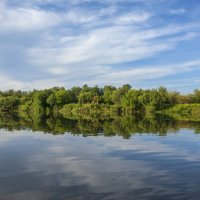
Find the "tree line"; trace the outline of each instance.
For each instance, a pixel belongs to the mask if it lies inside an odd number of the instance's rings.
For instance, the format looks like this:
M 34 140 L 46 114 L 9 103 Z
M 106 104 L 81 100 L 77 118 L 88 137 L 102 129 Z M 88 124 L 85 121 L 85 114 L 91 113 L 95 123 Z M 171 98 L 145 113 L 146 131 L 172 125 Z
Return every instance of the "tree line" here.
M 156 89 L 135 89 L 127 84 L 120 87 L 109 86 L 99 87 L 98 86 L 90 87 L 88 85 L 84 85 L 81 87 L 73 87 L 70 89 L 66 89 L 63 87 L 55 87 L 50 89 L 27 91 L 19 91 L 12 90 L 4 91 L 0 91 L 0 110 L 6 112 L 12 111 L 15 112 L 24 112 L 49 115 L 50 113 L 62 111 L 60 113 L 75 112 L 85 112 L 89 110 L 93 112 L 95 110 L 101 110 L 101 112 L 108 112 L 108 110 L 113 110 L 117 113 L 126 111 L 131 113 L 134 112 L 143 112 L 162 111 L 174 106 L 178 104 L 200 104 L 200 90 L 196 89 L 193 93 L 189 94 L 182 94 L 176 91 L 170 91 L 163 87 L 160 87 Z

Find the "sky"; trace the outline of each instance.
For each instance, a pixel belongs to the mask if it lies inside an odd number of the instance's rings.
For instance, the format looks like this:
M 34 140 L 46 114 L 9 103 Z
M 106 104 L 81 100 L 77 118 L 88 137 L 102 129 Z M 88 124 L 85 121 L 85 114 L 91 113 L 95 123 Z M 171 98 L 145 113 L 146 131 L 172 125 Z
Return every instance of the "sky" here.
M 86 84 L 90 86 L 99 85 L 97 86 L 112 85 L 119 87 L 124 84 L 130 84 L 134 88 L 156 88 L 160 86 L 166 87 L 170 90 L 177 90 L 184 93 L 191 92 L 196 88 L 199 88 L 200 80 L 200 0 L 22 0 L 0 0 L 0 90 L 16 89 L 26 90 L 50 88 L 56 86 L 69 88 Z

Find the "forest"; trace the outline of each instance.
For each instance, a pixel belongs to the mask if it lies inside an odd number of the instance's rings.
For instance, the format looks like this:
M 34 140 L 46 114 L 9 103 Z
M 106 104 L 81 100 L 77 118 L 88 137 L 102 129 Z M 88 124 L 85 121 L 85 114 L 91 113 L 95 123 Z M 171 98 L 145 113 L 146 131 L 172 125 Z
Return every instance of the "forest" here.
M 81 118 L 89 116 L 90 117 L 98 116 L 104 118 L 123 115 L 134 115 L 140 113 L 147 115 L 153 113 L 163 113 L 176 116 L 180 118 L 185 116 L 199 118 L 200 120 L 200 90 L 196 89 L 190 94 L 182 94 L 176 91 L 170 91 L 163 87 L 160 87 L 156 89 L 135 89 L 127 84 L 120 87 L 109 86 L 99 87 L 98 86 L 90 87 L 88 85 L 84 85 L 81 87 L 73 87 L 70 89 L 66 89 L 63 87 L 55 87 L 50 89 L 27 91 L 14 90 L 0 91 L 0 110 L 2 114 L 3 112 L 10 113 L 17 113 L 20 115 L 43 115 L 48 116 L 54 114 L 61 115 L 64 117 L 70 117 L 77 116 Z

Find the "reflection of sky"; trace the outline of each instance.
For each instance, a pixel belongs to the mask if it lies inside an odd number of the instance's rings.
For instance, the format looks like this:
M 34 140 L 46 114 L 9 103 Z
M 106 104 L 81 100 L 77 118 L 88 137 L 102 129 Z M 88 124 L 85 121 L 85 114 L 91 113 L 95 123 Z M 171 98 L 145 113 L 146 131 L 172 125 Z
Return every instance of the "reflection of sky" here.
M 71 135 L 55 136 L 39 133 L 33 133 L 24 131 L 11 133 L 0 130 L 0 199 L 18 199 L 22 200 L 29 199 L 39 200 L 54 199 L 88 199 L 103 199 L 107 200 L 112 199 L 198 199 L 200 193 L 198 187 L 200 182 L 199 178 L 200 172 L 200 136 L 195 134 L 190 130 L 182 130 L 173 136 L 173 134 L 163 137 L 148 135 L 136 135 L 127 141 L 119 137 L 75 137 Z

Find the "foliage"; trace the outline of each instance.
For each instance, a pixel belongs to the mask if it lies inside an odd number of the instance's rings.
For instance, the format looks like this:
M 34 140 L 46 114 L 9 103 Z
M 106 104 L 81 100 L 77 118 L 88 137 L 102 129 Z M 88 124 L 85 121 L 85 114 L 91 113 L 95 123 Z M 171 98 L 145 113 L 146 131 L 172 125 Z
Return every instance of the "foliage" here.
M 118 88 L 111 86 L 105 86 L 101 88 L 97 86 L 91 87 L 85 85 L 82 87 L 73 87 L 70 89 L 55 87 L 50 89 L 29 91 L 27 92 L 10 90 L 0 92 L 0 111 L 12 112 L 29 113 L 29 115 L 49 115 L 52 113 L 60 113 L 63 115 L 76 115 L 80 116 L 83 115 L 98 116 L 102 115 L 106 116 L 117 115 L 121 115 L 143 113 L 149 114 L 158 112 L 177 113 L 184 113 L 196 115 L 199 110 L 196 104 L 200 104 L 200 90 L 196 90 L 191 94 L 181 94 L 176 91 L 169 91 L 163 87 L 156 89 L 149 89 L 145 90 L 132 88 L 127 84 Z M 176 105 L 180 103 L 180 106 Z
M 24 114 L 20 117 L 16 115 L 2 114 L 4 115 L 0 115 L 0 127 L 9 130 L 19 130 L 28 129 L 34 131 L 43 131 L 44 133 L 61 134 L 69 133 L 75 135 L 81 135 L 85 137 L 93 135 L 95 136 L 104 134 L 106 136 L 111 136 L 118 135 L 122 137 L 127 139 L 135 134 L 141 134 L 145 133 L 158 134 L 164 136 L 170 131 L 170 133 L 175 132 L 181 128 L 194 128 L 196 133 L 200 133 L 200 121 L 178 121 L 167 117 L 163 115 L 156 116 L 156 115 L 149 116 L 148 118 L 140 115 L 134 116 L 124 116 L 111 118 L 107 117 L 103 118 L 83 116 L 82 115 L 83 119 L 77 116 L 73 118 L 69 118 L 67 119 L 60 117 L 52 115 L 46 117 Z
M 177 119 L 200 119 L 200 104 L 178 104 L 174 106 L 169 108 L 166 112 L 168 115 L 172 116 Z
M 13 111 L 17 109 L 20 103 L 20 99 L 18 97 L 12 96 L 7 96 L 5 97 L 1 97 L 0 100 L 0 110 L 3 111 L 8 111 L 12 110 Z

